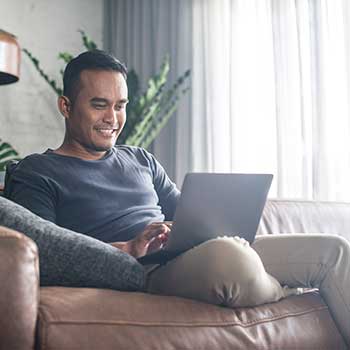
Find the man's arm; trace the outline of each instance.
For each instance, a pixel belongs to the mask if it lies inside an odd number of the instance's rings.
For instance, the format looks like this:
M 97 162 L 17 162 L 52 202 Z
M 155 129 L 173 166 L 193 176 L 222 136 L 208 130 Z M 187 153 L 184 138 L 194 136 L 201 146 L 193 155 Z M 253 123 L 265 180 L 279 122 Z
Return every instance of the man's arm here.
M 170 180 L 165 170 L 162 166 L 156 159 L 153 155 L 147 152 L 153 174 L 153 183 L 159 199 L 159 204 L 161 207 L 166 220 L 173 220 L 175 212 L 176 207 L 180 196 L 180 192 L 176 186 L 176 184 Z
M 23 233 L 35 241 L 39 249 L 40 279 L 40 284 L 46 286 L 52 285 L 57 286 L 103 288 L 108 288 L 120 290 L 139 290 L 144 287 L 145 279 L 145 273 L 143 267 L 131 256 L 105 243 L 93 238 L 58 226 L 40 218 L 21 206 L 0 197 L 0 224 Z

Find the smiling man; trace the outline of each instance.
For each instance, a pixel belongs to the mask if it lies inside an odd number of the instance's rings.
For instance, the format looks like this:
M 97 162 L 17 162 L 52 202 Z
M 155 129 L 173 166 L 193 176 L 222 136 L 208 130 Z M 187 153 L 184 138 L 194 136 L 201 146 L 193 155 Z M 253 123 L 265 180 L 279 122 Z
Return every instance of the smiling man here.
M 45 219 L 63 227 L 113 245 L 117 254 L 121 250 L 136 258 L 143 256 L 162 246 L 171 232 L 164 220 L 172 220 L 180 193 L 153 155 L 141 148 L 123 145 L 114 145 L 126 122 L 126 105 L 128 101 L 125 66 L 109 54 L 97 50 L 83 53 L 72 60 L 67 66 L 64 73 L 64 94 L 58 99 L 58 108 L 65 119 L 66 129 L 62 145 L 54 150 L 49 149 L 42 154 L 33 154 L 20 161 L 11 174 L 5 188 L 6 196 Z M 297 287 L 314 287 L 319 289 L 346 340 L 350 345 L 350 295 L 349 288 L 350 262 L 350 245 L 346 240 L 333 235 L 271 235 L 258 237 L 252 246 L 240 238 L 219 238 L 208 241 L 182 254 L 165 265 L 149 270 L 146 289 L 153 293 L 182 296 L 229 307 L 250 306 L 276 301 L 288 295 L 299 293 Z M 87 247 L 80 241 L 83 259 L 91 262 L 88 258 L 91 247 Z M 48 241 L 42 249 L 55 252 L 55 245 L 47 234 Z M 128 271 L 129 260 L 123 259 L 119 271 Z M 69 255 L 72 240 L 60 246 Z M 295 288 L 282 288 L 280 282 Z M 75 280 L 82 281 L 79 274 Z M 33 218 L 33 231 L 36 226 Z
M 126 107 L 128 100 L 128 91 L 126 82 L 127 72 L 126 67 L 113 57 L 102 51 L 96 50 L 83 53 L 71 61 L 66 67 L 63 78 L 64 88 L 63 95 L 58 98 L 58 107 L 65 120 L 65 135 L 62 145 L 54 150 L 49 149 L 42 154 L 33 154 L 21 161 L 14 170 L 6 190 L 8 197 L 40 216 L 61 226 L 109 243 L 136 257 L 141 256 L 160 247 L 166 240 L 170 230 L 163 220 L 171 220 L 174 214 L 179 192 L 162 167 L 150 153 L 140 148 L 129 146 L 115 146 L 116 141 L 126 122 Z
M 63 144 L 54 153 L 69 156 L 76 156 L 83 159 L 90 160 L 100 159 L 109 150 L 113 147 L 126 122 L 126 105 L 128 101 L 128 92 L 126 82 L 126 72 L 120 64 L 120 72 L 96 69 L 94 70 L 82 70 L 79 81 L 75 81 L 69 65 L 65 77 L 65 88 L 64 95 L 59 97 L 58 102 L 59 109 L 66 121 L 66 132 Z

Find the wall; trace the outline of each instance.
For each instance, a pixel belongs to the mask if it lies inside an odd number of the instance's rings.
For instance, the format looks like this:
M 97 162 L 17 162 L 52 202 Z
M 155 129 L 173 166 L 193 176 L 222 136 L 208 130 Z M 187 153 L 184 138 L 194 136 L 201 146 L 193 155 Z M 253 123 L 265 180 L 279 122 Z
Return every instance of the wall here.
M 65 65 L 57 59 L 58 52 L 67 51 L 75 55 L 83 50 L 78 29 L 83 29 L 102 48 L 103 22 L 103 0 L 62 0 L 58 2 L 43 0 L 1 0 L 0 19 L 0 28 L 16 35 L 22 48 L 27 48 L 40 60 L 40 64 L 48 74 L 56 79 L 60 79 L 59 70 Z M 64 122 L 56 107 L 57 96 L 46 82 L 39 75 L 26 55 L 22 52 L 21 76 L 19 82 L 11 85 L 0 86 L 0 139 L 10 142 L 19 152 L 21 156 L 36 152 L 41 152 L 49 148 L 55 148 L 59 146 L 63 138 L 64 132 Z

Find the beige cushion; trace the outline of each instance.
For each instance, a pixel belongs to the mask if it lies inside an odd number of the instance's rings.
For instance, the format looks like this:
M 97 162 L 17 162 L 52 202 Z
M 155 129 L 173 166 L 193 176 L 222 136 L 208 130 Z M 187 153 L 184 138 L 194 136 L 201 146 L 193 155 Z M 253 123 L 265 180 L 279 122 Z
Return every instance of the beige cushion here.
M 302 200 L 282 200 L 275 199 L 267 201 L 258 230 L 258 234 L 295 233 L 320 233 L 337 234 L 345 238 L 350 242 L 350 203 L 332 202 L 322 202 Z

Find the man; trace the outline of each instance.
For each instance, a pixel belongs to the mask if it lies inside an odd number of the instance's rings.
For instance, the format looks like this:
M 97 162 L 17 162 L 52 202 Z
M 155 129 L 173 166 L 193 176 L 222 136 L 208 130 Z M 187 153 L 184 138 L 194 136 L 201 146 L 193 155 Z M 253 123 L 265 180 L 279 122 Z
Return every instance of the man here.
M 64 75 L 64 95 L 58 98 L 58 108 L 65 119 L 66 131 L 62 145 L 56 149 L 29 156 L 18 164 L 7 185 L 6 192 L 10 198 L 42 217 L 59 225 L 104 241 L 135 257 L 140 257 L 161 247 L 171 232 L 164 220 L 171 220 L 174 214 L 179 192 L 155 158 L 145 150 L 135 147 L 114 145 L 126 121 L 125 109 L 128 99 L 126 80 L 126 68 L 117 60 L 104 52 L 96 51 L 80 54 L 67 65 Z M 182 296 L 231 307 L 254 305 L 278 300 L 287 295 L 299 293 L 297 287 L 318 287 L 346 340 L 350 345 L 350 293 L 349 289 L 350 247 L 345 239 L 328 235 L 284 235 L 257 238 L 252 247 L 244 240 L 237 238 L 219 238 L 203 243 L 164 265 L 153 268 L 149 274 L 147 288 L 149 292 Z M 282 288 L 281 283 L 295 288 Z

